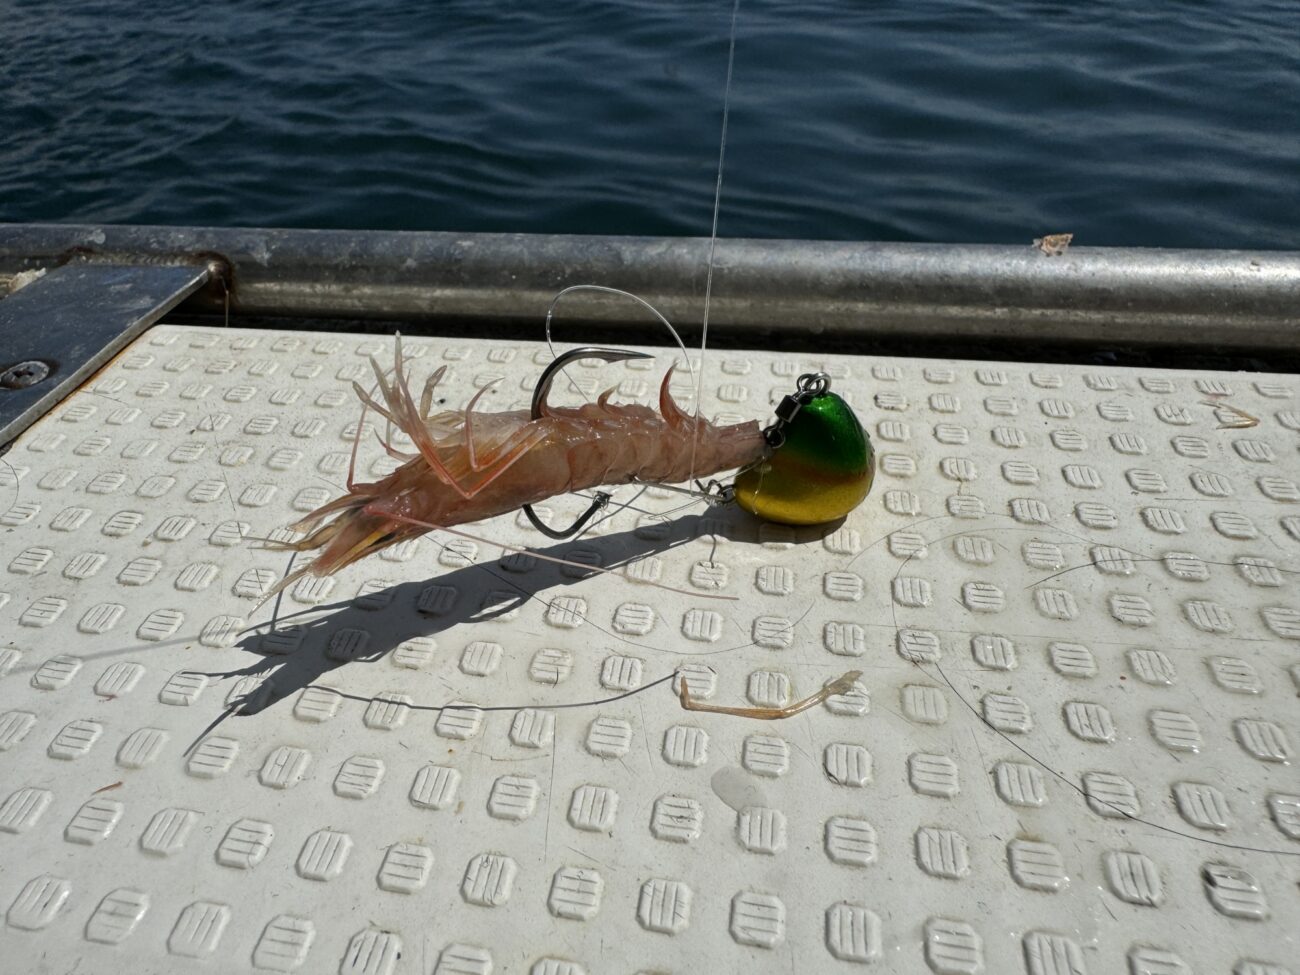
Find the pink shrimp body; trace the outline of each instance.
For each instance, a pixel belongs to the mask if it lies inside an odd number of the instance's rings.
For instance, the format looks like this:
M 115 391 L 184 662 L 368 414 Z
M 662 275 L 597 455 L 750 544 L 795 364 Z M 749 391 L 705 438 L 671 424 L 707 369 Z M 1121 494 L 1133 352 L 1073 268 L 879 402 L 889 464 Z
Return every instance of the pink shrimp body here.
M 444 370 L 432 375 L 417 408 L 402 369 L 399 344 L 393 380 L 387 379 L 376 364 L 382 405 L 356 387 L 367 408 L 376 410 L 413 440 L 416 452 L 404 455 L 385 443 L 388 452 L 406 462 L 385 477 L 372 483 L 349 483 L 349 492 L 317 509 L 292 527 L 307 532 L 305 537 L 284 547 L 300 551 L 321 550 L 312 563 L 286 577 L 274 590 L 279 591 L 303 575 L 325 576 L 383 548 L 426 533 L 432 527 L 450 527 L 494 517 L 563 493 L 636 480 L 673 483 L 750 465 L 763 457 L 767 446 L 756 420 L 722 427 L 684 413 L 669 394 L 670 368 L 661 385 L 658 412 L 646 406 L 609 404 L 610 389 L 595 402 L 576 408 L 544 408 L 542 417 L 533 421 L 525 411 L 474 414 L 477 395 L 463 413 L 427 414 L 433 388 Z

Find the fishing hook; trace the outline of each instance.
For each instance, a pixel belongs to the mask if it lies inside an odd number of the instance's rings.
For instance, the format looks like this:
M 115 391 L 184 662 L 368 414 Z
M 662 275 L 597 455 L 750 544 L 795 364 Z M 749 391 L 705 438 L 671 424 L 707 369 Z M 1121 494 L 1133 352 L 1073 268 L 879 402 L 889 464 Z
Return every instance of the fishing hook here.
M 654 358 L 650 354 L 628 350 L 593 347 L 580 347 L 560 354 L 543 371 L 534 389 L 531 405 L 531 419 L 535 421 L 543 417 L 547 396 L 556 374 L 571 362 L 586 358 L 598 359 L 608 363 L 628 360 Z M 610 494 L 596 490 L 591 506 L 566 529 L 555 529 L 545 524 L 528 504 L 522 505 L 522 510 L 533 526 L 551 539 L 562 540 L 572 537 L 582 530 L 594 515 L 604 508 L 611 499 Z

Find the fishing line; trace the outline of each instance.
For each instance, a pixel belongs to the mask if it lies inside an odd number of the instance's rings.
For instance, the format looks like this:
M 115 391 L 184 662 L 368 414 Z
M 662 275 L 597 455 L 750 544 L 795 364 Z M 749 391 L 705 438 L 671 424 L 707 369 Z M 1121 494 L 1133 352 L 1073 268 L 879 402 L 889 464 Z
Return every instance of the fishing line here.
M 700 351 L 700 371 L 695 377 L 695 421 L 692 442 L 690 480 L 694 479 L 701 405 L 702 380 L 705 363 L 704 358 L 707 346 L 709 319 L 719 221 L 721 192 L 722 192 L 735 52 L 738 15 L 740 0 L 733 0 L 730 24 L 727 67 L 724 91 L 720 141 L 706 276 L 706 285 Z
M 1099 568 L 1118 560 L 1095 559 L 1061 569 L 1024 587 L 1026 590 L 1038 587 L 1059 577 L 1090 566 Z M 1255 565 L 1255 563 L 1238 561 L 1230 562 L 1200 559 L 1203 564 L 1231 568 L 1239 568 L 1243 565 Z M 1129 560 L 1136 564 L 1164 562 L 1167 557 L 1134 557 Z M 1300 570 L 1272 564 L 1272 569 L 1280 574 L 1291 575 L 1300 575 Z M 1131 556 L 1137 554 L 1129 550 L 1114 547 L 1119 551 Z M 1243 555 L 1242 559 L 1251 558 Z
M 692 380 L 696 380 L 696 372 L 683 341 L 677 331 L 665 315 L 647 300 L 629 291 L 607 286 L 592 284 L 577 284 L 565 288 L 554 295 L 548 308 L 544 325 L 545 340 L 553 359 L 557 357 L 552 337 L 552 324 L 556 308 L 561 299 L 572 292 L 589 291 L 614 295 L 630 299 L 641 305 L 657 318 L 669 332 L 674 342 L 680 350 Z M 586 399 L 586 395 L 578 384 L 567 374 L 567 367 L 560 370 L 573 388 Z
M 678 332 L 661 312 L 643 298 L 625 290 L 593 284 L 580 284 L 564 288 L 552 298 L 545 320 L 545 339 L 552 357 L 556 356 L 552 335 L 552 324 L 557 303 L 568 293 L 585 290 L 623 296 L 636 301 L 652 313 L 667 329 L 682 353 L 693 382 L 694 410 L 688 482 L 694 481 L 697 460 L 703 376 L 707 343 L 724 172 L 740 0 L 733 0 L 728 35 L 728 53 L 714 198 L 712 210 L 709 248 L 706 266 L 706 283 L 698 371 L 693 363 Z M 578 384 L 562 369 L 571 386 L 587 399 Z
M 529 710 L 548 711 L 588 708 L 617 702 L 645 692 L 678 678 L 680 671 L 676 669 L 665 675 L 648 683 L 616 695 L 605 698 L 586 701 L 551 704 L 542 704 L 532 703 L 521 705 L 480 705 L 468 703 L 452 703 L 441 705 L 421 705 L 403 702 L 403 706 L 415 711 L 432 712 L 441 712 L 449 710 L 477 711 L 486 713 Z M 327 688 L 345 699 L 366 703 L 373 702 L 376 698 L 346 693 L 331 687 Z
M 18 471 L 9 461 L 4 459 L 2 454 L 0 454 L 0 463 L 3 463 L 13 480 L 13 484 L 15 492 L 12 502 L 7 510 L 12 510 L 17 504 L 21 496 L 21 476 Z
M 937 662 L 931 664 L 944 682 L 979 721 L 1020 752 L 1089 802 L 1106 806 L 1119 816 L 1131 821 L 1187 839 L 1213 846 L 1241 851 L 1282 856 L 1300 856 L 1300 851 L 1252 847 L 1204 837 L 1161 824 L 1129 812 L 1121 806 L 1102 797 L 1091 793 L 1039 758 L 1000 729 L 993 726 L 955 686 Z M 919 662 L 912 662 L 925 673 L 925 667 Z
M 1189 840 L 1211 846 L 1241 851 L 1282 856 L 1300 856 L 1300 851 L 1254 847 L 1217 840 L 1183 831 L 1148 819 L 1133 813 L 1101 796 L 1093 794 L 1050 765 L 991 723 L 957 688 L 937 661 L 929 661 L 935 671 L 962 704 L 968 709 L 978 722 L 1068 787 L 1091 804 L 1106 806 L 1123 819 Z M 891 611 L 895 633 L 899 631 L 897 605 L 891 598 Z M 914 555 L 908 555 L 894 575 L 892 581 L 896 582 Z M 929 673 L 922 661 L 912 659 L 911 664 L 923 673 Z

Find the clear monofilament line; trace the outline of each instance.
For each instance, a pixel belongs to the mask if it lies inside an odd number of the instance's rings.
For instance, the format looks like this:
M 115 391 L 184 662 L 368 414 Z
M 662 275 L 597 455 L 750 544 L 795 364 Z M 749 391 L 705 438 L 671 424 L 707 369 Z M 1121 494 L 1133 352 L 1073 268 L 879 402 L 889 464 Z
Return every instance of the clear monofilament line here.
M 691 448 L 690 480 L 694 481 L 702 391 L 702 383 L 707 345 L 710 308 L 723 180 L 736 41 L 736 33 L 740 0 L 733 0 L 729 34 L 729 42 L 718 160 L 706 276 L 706 288 L 702 321 L 699 369 L 695 371 L 695 385 L 694 424 Z
M 557 358 L 552 336 L 552 326 L 556 308 L 562 298 L 573 292 L 586 291 L 608 294 L 628 298 L 645 308 L 663 324 L 680 350 L 687 369 L 695 381 L 696 373 L 691 361 L 689 354 L 679 333 L 663 314 L 649 302 L 640 296 L 622 289 L 592 284 L 579 284 L 566 287 L 554 295 L 548 309 L 544 325 L 546 342 L 552 358 Z M 566 369 L 560 370 L 573 388 L 590 401 L 568 374 Z

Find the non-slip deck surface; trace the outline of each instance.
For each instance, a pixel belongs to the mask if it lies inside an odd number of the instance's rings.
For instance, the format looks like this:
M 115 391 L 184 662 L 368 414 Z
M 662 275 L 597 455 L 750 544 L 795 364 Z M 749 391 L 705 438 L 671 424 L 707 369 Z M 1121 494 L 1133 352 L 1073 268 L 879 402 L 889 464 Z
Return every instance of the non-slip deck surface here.
M 0 462 L 0 934 L 7 971 L 285 971 L 363 973 L 791 972 L 1300 973 L 1300 382 L 1297 377 L 725 352 L 709 357 L 706 410 L 764 419 L 800 372 L 823 367 L 858 410 L 880 454 L 876 489 L 846 523 L 826 532 L 763 526 L 736 512 L 680 507 L 681 496 L 621 488 L 615 500 L 632 503 L 579 542 L 552 544 L 515 516 L 470 528 L 483 537 L 621 571 L 597 577 L 459 537 L 428 537 L 286 593 L 275 627 L 257 602 L 289 560 L 254 543 L 338 493 L 360 409 L 347 381 L 368 377 L 367 353 L 391 360 L 391 342 L 370 337 L 158 327 L 19 440 Z M 447 363 L 446 407 L 461 407 L 475 387 L 504 376 L 484 409 L 525 406 L 546 348 L 457 339 L 408 341 L 415 377 Z M 683 711 L 668 683 L 611 701 L 679 671 L 710 704 L 778 705 L 802 698 L 848 670 L 862 671 L 856 692 L 777 723 Z M 569 370 L 589 394 L 616 384 L 621 398 L 652 402 L 664 360 Z M 358 468 L 364 478 L 391 467 L 369 435 Z M 562 498 L 549 505 L 557 523 L 586 504 Z M 218 718 L 241 700 L 255 713 Z

